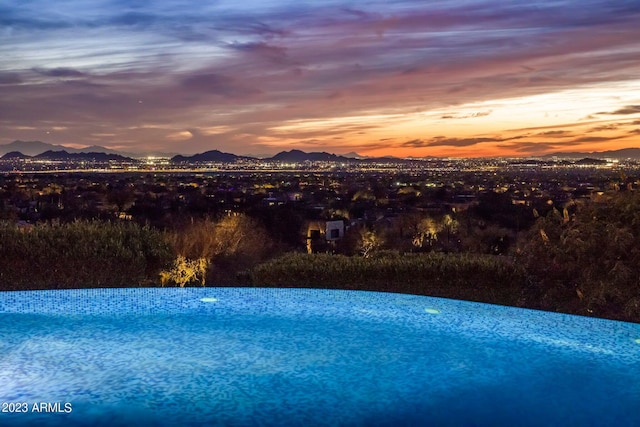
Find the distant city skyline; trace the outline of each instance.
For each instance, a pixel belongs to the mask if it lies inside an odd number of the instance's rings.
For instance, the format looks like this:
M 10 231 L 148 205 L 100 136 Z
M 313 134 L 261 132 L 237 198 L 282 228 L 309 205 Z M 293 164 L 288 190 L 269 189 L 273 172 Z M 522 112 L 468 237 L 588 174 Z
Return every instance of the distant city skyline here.
M 472 0 L 446 1 L 281 1 L 217 2 L 101 0 L 11 1 L 0 3 L 0 145 L 17 140 L 35 140 L 75 147 L 98 145 L 125 152 L 166 152 L 192 154 L 216 149 L 241 155 L 270 154 L 293 149 L 341 154 L 355 152 L 367 156 L 446 156 L 453 157 L 528 156 L 563 151 L 601 151 L 640 146 L 640 3 L 614 0 L 500 2 Z

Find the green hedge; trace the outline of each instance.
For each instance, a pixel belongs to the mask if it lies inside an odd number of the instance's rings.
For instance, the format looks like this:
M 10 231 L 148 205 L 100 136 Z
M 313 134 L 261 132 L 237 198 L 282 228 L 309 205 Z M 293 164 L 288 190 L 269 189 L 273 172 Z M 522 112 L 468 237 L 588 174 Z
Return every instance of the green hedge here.
M 40 224 L 28 229 L 19 229 L 11 224 L 0 224 L 0 289 L 5 290 L 101 287 L 129 287 L 159 285 L 159 271 L 168 265 L 174 257 L 162 234 L 156 230 L 131 223 L 117 223 L 94 221 L 80 221 L 61 225 L 52 225 Z
M 249 274 L 249 280 L 252 286 L 305 287 L 384 291 L 417 294 L 509 305 L 519 305 L 525 281 L 524 271 L 509 258 L 483 255 L 432 253 L 424 254 L 387 254 L 368 258 L 323 254 L 289 254 L 257 266 Z

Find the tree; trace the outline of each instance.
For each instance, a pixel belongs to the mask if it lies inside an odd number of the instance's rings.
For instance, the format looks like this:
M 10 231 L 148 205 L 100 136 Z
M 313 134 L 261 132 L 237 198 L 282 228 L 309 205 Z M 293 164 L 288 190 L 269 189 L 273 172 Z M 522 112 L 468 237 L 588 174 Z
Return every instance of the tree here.
M 273 247 L 270 237 L 264 228 L 255 220 L 245 215 L 238 214 L 223 217 L 216 221 L 210 219 L 194 220 L 179 230 L 168 233 L 167 238 L 178 257 L 175 264 L 177 277 L 181 277 L 177 271 L 183 271 L 179 267 L 184 267 L 191 271 L 196 271 L 194 261 L 199 268 L 204 266 L 206 276 L 218 281 L 227 279 L 211 269 L 225 270 L 228 274 L 236 274 L 239 270 L 247 268 L 263 259 L 270 254 Z M 196 276 L 189 276 L 189 281 L 196 280 Z M 185 258 L 182 262 L 180 257 Z
M 378 249 L 383 244 L 383 240 L 377 232 L 369 230 L 363 227 L 360 231 L 360 252 L 364 258 L 368 258 L 372 252 Z
M 206 273 L 209 263 L 205 258 L 199 258 L 195 260 L 191 260 L 187 259 L 183 256 L 179 255 L 174 262 L 172 268 L 161 272 L 160 275 L 161 286 L 164 286 L 170 283 L 174 283 L 179 286 L 182 287 L 189 284 L 198 283 L 202 286 L 205 286 L 206 277 Z
M 438 239 L 439 225 L 432 217 L 427 217 L 422 219 L 415 226 L 416 229 L 413 236 L 412 241 L 413 246 L 417 249 L 423 249 L 425 246 L 431 249 Z
M 640 280 L 637 274 L 637 267 L 640 263 L 640 247 L 636 244 L 640 239 L 640 194 L 633 192 L 613 192 L 599 200 L 585 201 L 575 204 L 575 214 L 570 214 L 568 209 L 553 209 L 546 217 L 540 217 L 530 231 L 519 244 L 519 258 L 524 264 L 528 272 L 531 285 L 528 296 L 532 306 L 548 310 L 560 310 L 580 314 L 636 321 L 640 321 Z

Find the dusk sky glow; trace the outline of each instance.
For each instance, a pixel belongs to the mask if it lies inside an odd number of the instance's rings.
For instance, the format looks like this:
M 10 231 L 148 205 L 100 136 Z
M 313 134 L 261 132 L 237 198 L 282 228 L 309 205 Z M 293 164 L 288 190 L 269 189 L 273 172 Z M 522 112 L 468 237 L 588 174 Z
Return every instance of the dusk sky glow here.
M 370 155 L 471 157 L 535 155 L 561 151 L 597 151 L 640 146 L 640 2 L 617 0 L 547 1 L 487 1 L 331 0 L 317 1 L 55 0 L 11 0 L 0 3 L 0 145 L 16 140 L 35 140 L 77 147 L 97 145 L 128 152 L 158 151 L 189 154 L 216 149 L 237 154 L 270 154 L 289 149 Z

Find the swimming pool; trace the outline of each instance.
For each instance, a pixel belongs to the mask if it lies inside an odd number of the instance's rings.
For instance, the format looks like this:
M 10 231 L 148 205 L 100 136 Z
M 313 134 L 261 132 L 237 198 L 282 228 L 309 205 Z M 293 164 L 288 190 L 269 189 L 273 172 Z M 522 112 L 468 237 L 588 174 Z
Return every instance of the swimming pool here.
M 301 289 L 210 288 L 109 289 L 9 292 L 0 293 L 0 425 L 313 425 L 454 425 L 459 426 L 640 425 L 640 325 L 627 323 L 420 296 L 368 292 Z

